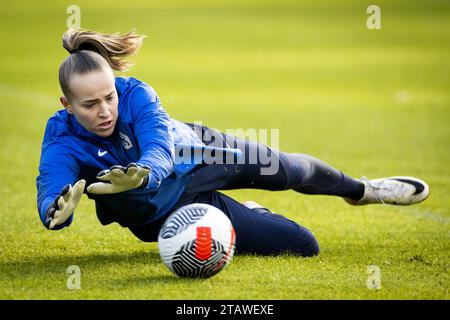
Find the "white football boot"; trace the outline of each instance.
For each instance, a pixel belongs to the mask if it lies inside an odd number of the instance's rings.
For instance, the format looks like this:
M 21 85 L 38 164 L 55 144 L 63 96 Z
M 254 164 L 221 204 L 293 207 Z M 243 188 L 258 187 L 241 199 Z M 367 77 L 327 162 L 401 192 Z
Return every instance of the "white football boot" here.
M 346 198 L 345 199 L 349 204 L 356 205 L 361 205 L 377 203 L 399 205 L 410 205 L 422 202 L 429 196 L 429 186 L 423 181 L 416 178 L 404 176 L 395 176 L 397 177 L 381 178 L 372 180 L 368 180 L 366 177 L 362 177 L 360 180 L 365 186 L 364 196 L 358 200 L 354 200 Z

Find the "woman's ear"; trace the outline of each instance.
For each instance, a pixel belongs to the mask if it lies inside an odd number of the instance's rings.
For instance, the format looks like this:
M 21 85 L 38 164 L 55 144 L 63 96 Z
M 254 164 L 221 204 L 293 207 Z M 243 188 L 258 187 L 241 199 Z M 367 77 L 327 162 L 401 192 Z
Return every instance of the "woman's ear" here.
M 69 114 L 73 114 L 72 106 L 71 106 L 66 97 L 62 96 L 60 98 L 61 105 L 62 104 Z

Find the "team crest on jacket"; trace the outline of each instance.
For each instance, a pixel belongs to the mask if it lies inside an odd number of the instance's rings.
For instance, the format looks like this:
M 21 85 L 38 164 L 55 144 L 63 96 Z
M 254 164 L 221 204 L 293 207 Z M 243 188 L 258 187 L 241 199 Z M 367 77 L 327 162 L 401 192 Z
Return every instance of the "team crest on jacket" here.
M 131 142 L 131 139 L 125 134 L 119 131 L 119 133 L 123 147 L 127 150 L 131 149 L 133 146 Z

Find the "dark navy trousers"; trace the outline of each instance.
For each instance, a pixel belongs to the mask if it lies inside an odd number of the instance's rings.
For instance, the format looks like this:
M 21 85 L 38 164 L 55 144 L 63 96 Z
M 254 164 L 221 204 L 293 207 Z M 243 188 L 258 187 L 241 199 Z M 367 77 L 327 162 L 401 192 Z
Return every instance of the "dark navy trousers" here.
M 221 210 L 230 218 L 236 233 L 236 254 L 246 253 L 264 255 L 275 255 L 287 253 L 303 256 L 311 256 L 319 254 L 319 245 L 313 234 L 307 229 L 279 214 L 273 213 L 264 209 L 250 209 L 242 204 L 218 191 L 223 190 L 249 188 L 275 191 L 292 190 L 307 194 L 316 194 L 333 195 L 358 199 L 364 193 L 364 186 L 358 181 L 329 166 L 325 163 L 309 155 L 293 153 L 286 153 L 272 150 L 263 144 L 234 137 L 204 126 L 189 124 L 203 142 L 207 145 L 219 147 L 228 147 L 240 149 L 244 158 L 239 162 L 205 164 L 197 167 L 181 198 L 173 209 L 192 203 L 206 203 L 214 206 Z M 131 227 L 130 231 L 143 241 L 157 241 L 158 233 L 165 218 L 145 226 Z

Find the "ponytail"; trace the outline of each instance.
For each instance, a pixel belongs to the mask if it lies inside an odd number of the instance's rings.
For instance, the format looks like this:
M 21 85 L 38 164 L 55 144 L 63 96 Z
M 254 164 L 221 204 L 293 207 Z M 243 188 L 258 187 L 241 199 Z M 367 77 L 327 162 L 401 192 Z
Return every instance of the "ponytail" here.
M 76 74 L 84 74 L 93 71 L 99 70 L 108 65 L 113 70 L 126 71 L 133 65 L 129 62 L 124 60 L 126 57 L 137 53 L 143 42 L 144 36 L 138 34 L 133 31 L 123 34 L 116 33 L 112 34 L 103 34 L 92 31 L 77 29 L 69 29 L 64 33 L 62 41 L 64 48 L 71 54 L 61 65 L 59 71 L 59 79 L 61 88 L 66 98 L 70 93 L 68 86 L 71 75 Z

